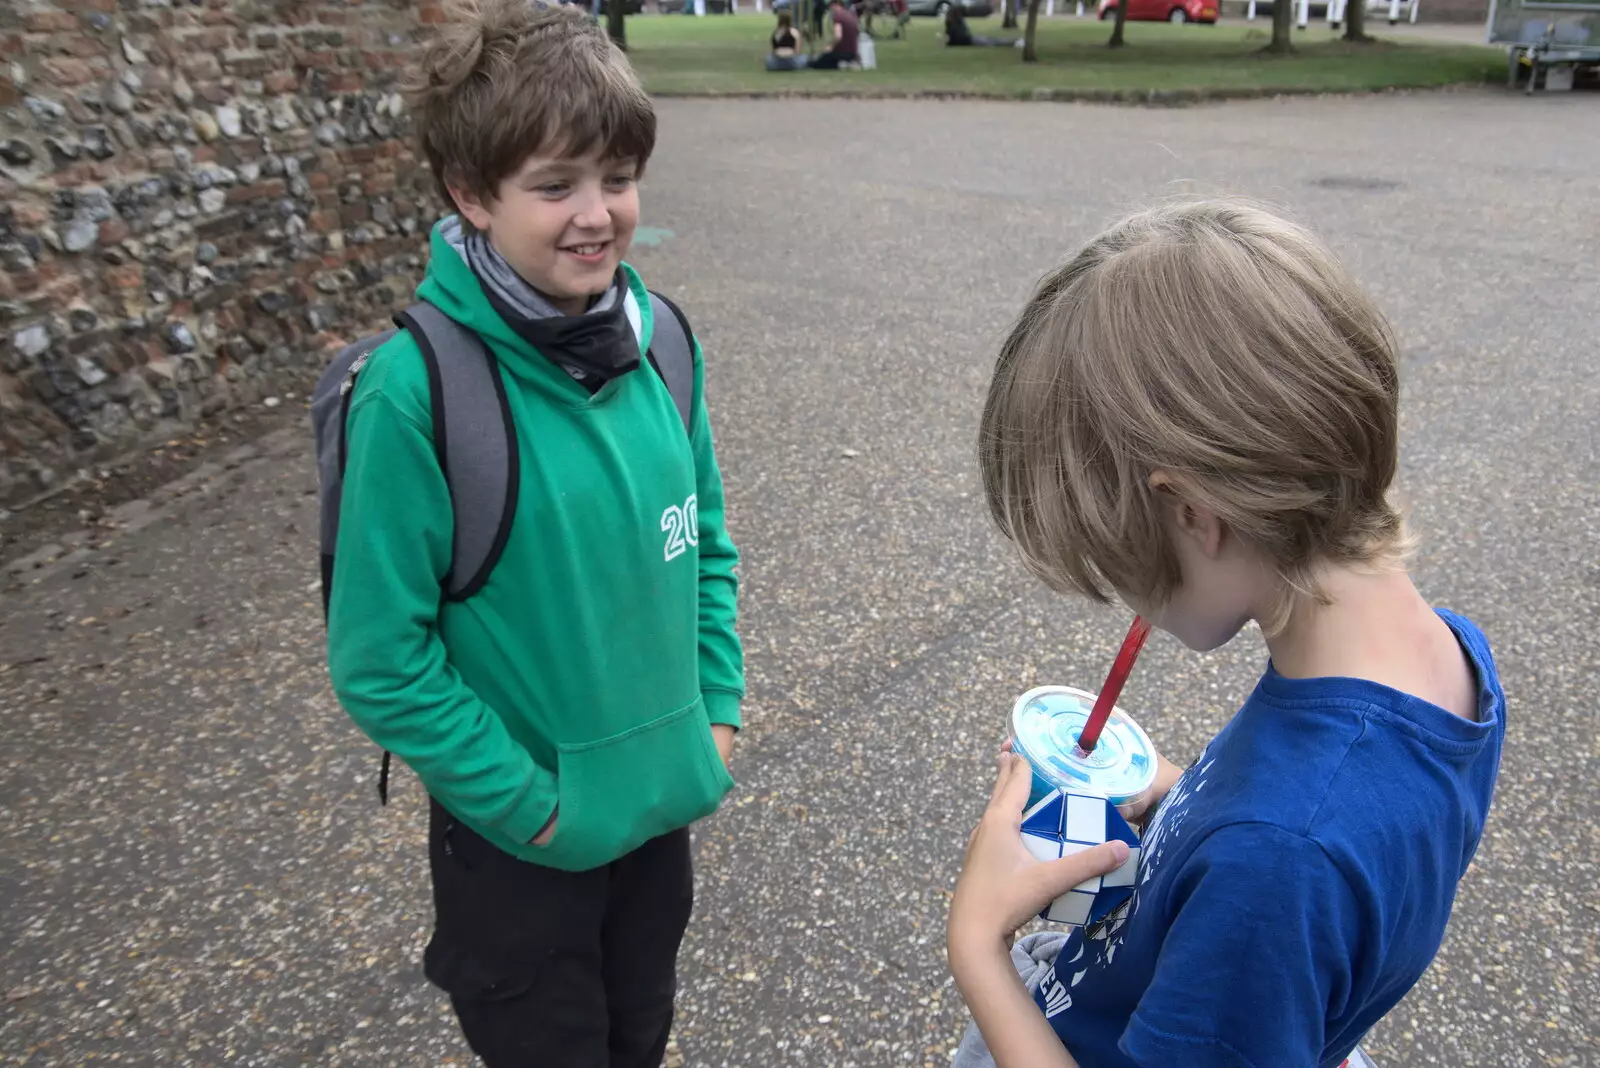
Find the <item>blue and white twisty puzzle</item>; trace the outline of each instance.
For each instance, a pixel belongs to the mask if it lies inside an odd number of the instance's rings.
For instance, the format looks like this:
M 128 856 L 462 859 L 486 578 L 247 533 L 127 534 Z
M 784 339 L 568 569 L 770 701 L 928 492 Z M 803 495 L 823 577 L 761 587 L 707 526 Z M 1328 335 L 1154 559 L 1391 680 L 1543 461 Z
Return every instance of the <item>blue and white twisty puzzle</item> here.
M 1113 872 L 1086 881 L 1056 899 L 1040 914 L 1040 918 L 1057 923 L 1085 926 L 1101 919 L 1132 897 L 1140 858 L 1140 839 L 1110 801 L 1098 794 L 1052 791 L 1025 813 L 1021 827 L 1023 841 L 1029 852 L 1042 861 L 1068 856 L 1116 838 L 1128 843 L 1131 852 L 1125 863 Z

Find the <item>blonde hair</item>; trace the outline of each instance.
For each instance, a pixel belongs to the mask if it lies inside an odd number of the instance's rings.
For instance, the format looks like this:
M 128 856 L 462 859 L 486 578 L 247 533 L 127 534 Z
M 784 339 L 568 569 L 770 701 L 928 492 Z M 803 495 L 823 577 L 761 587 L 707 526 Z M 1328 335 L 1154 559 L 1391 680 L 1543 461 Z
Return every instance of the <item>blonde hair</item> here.
M 454 210 L 449 185 L 487 199 L 533 155 L 542 151 L 574 158 L 598 150 L 610 159 L 634 161 L 642 171 L 654 148 L 657 116 L 627 59 L 601 27 L 575 6 L 529 0 L 454 0 L 438 33 L 428 40 L 408 89 L 422 153 L 430 165 L 440 197 Z
M 1027 567 L 1052 587 L 1107 601 L 1112 591 L 1158 605 L 1169 599 L 1182 577 L 1150 475 L 1167 471 L 1178 496 L 1214 510 L 1231 531 L 1271 559 L 1285 585 L 1282 602 L 1262 626 L 1270 633 L 1284 624 L 1297 594 L 1322 598 L 1312 573 L 1321 561 L 1395 566 L 1410 548 L 1401 516 L 1387 498 L 1397 465 L 1398 350 L 1388 323 L 1321 241 L 1305 229 L 1245 202 L 1210 200 L 1160 206 L 1121 221 L 1041 282 L 1001 349 L 981 420 L 980 459 L 988 505 L 1002 532 L 1015 543 Z

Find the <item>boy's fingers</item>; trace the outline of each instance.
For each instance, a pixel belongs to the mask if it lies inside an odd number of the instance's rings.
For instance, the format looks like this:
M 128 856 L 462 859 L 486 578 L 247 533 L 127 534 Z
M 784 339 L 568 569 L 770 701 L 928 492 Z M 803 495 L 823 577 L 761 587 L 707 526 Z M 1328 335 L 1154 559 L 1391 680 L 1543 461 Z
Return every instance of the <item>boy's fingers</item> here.
M 1013 780 L 1017 778 L 1016 765 L 1020 760 L 1002 752 L 998 759 L 997 777 L 982 820 L 968 836 L 967 849 L 969 854 L 983 824 L 998 818 L 1007 821 L 1020 828 L 1020 815 L 1026 800 L 1027 790 L 1024 786 L 1021 798 L 1015 798 L 1016 788 Z M 1027 783 L 1031 777 L 1031 773 L 1022 780 Z
M 1037 891 L 1035 896 L 1042 901 L 1052 900 L 1088 879 L 1111 872 L 1123 864 L 1129 856 L 1129 846 L 1119 840 L 1115 840 L 1058 860 L 1042 862 L 1028 870 L 1028 878 L 1033 881 Z
M 1025 806 L 1031 781 L 1031 773 L 1023 759 L 1012 754 L 1001 754 L 999 761 L 1000 769 L 995 788 L 991 797 L 990 808 L 1004 814 L 1008 818 L 1018 821 Z
M 1010 769 L 1008 754 L 1001 753 L 996 760 L 997 772 L 995 783 L 989 801 L 989 807 L 993 808 L 998 806 L 1004 793 Z

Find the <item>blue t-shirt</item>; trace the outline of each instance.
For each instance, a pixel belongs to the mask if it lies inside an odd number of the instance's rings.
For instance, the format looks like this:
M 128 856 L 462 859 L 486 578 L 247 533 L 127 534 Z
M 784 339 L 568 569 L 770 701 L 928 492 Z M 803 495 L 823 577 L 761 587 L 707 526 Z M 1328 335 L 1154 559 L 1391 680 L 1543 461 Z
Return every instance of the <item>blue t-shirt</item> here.
M 1214 1068 L 1328 1068 L 1339 1065 L 1367 1031 L 1419 980 L 1441 944 L 1457 886 L 1479 842 L 1493 793 L 1504 734 L 1504 698 L 1486 639 L 1470 621 L 1441 611 L 1469 657 L 1477 675 L 1477 723 L 1377 683 L 1347 678 L 1288 679 L 1269 668 L 1249 699 L 1171 790 L 1144 834 L 1135 898 L 1096 930 L 1074 929 L 1035 999 L 1082 1068 Z

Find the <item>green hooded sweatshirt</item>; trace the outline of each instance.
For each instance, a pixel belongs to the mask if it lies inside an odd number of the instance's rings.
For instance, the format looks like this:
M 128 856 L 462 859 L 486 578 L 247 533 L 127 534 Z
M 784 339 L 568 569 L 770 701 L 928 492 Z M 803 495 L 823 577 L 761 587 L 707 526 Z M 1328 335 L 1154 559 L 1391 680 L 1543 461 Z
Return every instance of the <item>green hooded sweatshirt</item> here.
M 703 363 L 696 341 L 691 426 L 688 435 L 667 388 L 648 363 L 607 383 L 594 395 L 512 330 L 490 306 L 469 266 L 435 230 L 428 273 L 417 295 L 479 333 L 498 360 L 518 438 L 520 495 L 505 551 L 484 587 L 463 602 L 443 602 L 440 588 L 452 561 L 452 501 L 434 449 L 426 368 L 416 344 L 404 330 L 377 350 L 359 377 L 346 422 L 348 449 L 329 618 L 329 662 L 334 688 L 344 707 L 366 734 L 412 767 L 430 792 L 457 818 L 507 853 L 550 867 L 582 871 L 614 860 L 650 839 L 709 815 L 733 784 L 716 751 L 711 724 L 738 725 L 744 682 L 735 622 L 737 552 L 724 527 L 722 485 L 703 399 Z M 642 353 L 652 337 L 651 302 L 635 271 L 623 267 Z M 545 847 L 530 844 L 556 812 L 555 834 Z

